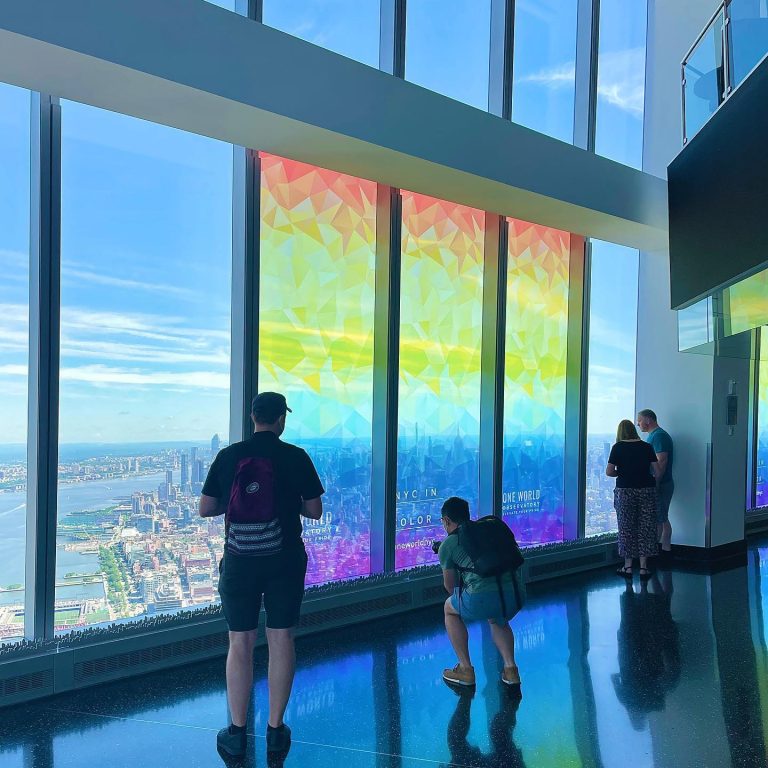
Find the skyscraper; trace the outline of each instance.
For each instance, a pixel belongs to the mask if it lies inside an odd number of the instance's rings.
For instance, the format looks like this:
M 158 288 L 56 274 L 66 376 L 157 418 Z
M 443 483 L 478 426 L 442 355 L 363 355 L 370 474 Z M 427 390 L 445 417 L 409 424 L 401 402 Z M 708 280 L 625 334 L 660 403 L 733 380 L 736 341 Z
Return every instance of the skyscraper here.
M 171 485 L 173 484 L 173 471 L 171 470 L 166 470 L 166 484 Z
M 211 440 L 211 451 L 214 457 L 219 451 L 221 442 L 218 434 L 214 434 Z
M 182 453 L 180 461 L 180 469 L 181 475 L 180 482 L 182 490 L 188 485 L 190 479 L 189 476 L 189 469 L 188 458 L 186 453 Z

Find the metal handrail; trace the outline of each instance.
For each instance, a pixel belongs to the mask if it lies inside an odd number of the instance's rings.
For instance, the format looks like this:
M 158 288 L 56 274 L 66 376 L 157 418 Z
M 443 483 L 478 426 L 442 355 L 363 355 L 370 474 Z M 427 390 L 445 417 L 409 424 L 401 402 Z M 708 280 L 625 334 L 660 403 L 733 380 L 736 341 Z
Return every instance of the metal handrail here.
M 712 15 L 687 52 L 681 63 L 681 88 L 682 110 L 682 142 L 685 146 L 689 139 L 687 134 L 686 117 L 686 80 L 685 71 L 689 60 L 722 13 L 723 15 L 722 42 L 724 81 L 724 89 L 722 94 L 718 94 L 718 107 L 712 114 L 716 113 L 732 91 L 730 82 L 730 69 L 729 65 L 730 55 L 730 40 L 729 33 L 730 17 L 729 13 L 731 0 L 723 0 Z
M 732 25 L 731 6 L 734 0 L 722 0 L 709 20 L 686 53 L 681 63 L 682 134 L 683 146 L 687 143 L 692 136 L 688 136 L 688 128 L 686 124 L 686 67 L 689 67 L 689 62 L 703 40 L 720 17 L 722 18 L 722 62 L 723 90 L 718 95 L 718 103 L 716 109 L 706 118 L 705 125 L 740 85 L 749 78 L 749 74 L 757 68 L 768 56 L 768 49 L 763 53 L 750 72 L 743 75 L 736 83 L 735 74 L 732 70 L 735 52 L 732 36 Z

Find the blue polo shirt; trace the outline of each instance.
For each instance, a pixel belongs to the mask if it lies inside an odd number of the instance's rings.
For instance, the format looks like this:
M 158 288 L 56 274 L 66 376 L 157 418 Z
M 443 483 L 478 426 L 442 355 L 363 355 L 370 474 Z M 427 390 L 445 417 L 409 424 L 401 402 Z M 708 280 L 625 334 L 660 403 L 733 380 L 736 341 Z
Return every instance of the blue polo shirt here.
M 659 426 L 649 434 L 647 439 L 648 443 L 652 446 L 657 455 L 660 453 L 668 453 L 667 464 L 665 473 L 660 482 L 663 484 L 669 483 L 673 481 L 672 471 L 673 463 L 673 442 L 669 434 Z

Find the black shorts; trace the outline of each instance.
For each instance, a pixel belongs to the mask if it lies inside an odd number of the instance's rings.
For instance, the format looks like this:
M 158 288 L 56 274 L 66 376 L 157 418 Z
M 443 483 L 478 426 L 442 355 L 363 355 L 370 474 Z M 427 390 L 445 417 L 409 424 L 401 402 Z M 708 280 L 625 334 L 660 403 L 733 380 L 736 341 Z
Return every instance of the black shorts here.
M 222 606 L 230 631 L 240 632 L 256 630 L 263 598 L 267 619 L 266 626 L 273 629 L 287 629 L 297 626 L 304 593 L 304 582 L 307 565 L 307 555 L 303 548 L 295 551 L 260 557 L 236 555 L 226 551 L 220 569 L 219 591 Z

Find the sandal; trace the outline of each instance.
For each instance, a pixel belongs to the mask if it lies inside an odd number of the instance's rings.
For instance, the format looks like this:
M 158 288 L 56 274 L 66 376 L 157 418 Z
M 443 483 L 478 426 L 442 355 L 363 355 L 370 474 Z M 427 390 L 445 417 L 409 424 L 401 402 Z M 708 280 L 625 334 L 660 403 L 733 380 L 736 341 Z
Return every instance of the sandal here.
M 616 574 L 625 578 L 632 578 L 633 575 L 632 566 L 626 567 L 628 566 L 622 566 L 621 568 L 617 569 Z
M 647 568 L 640 568 L 639 575 L 641 580 L 645 581 L 652 577 L 652 571 Z

